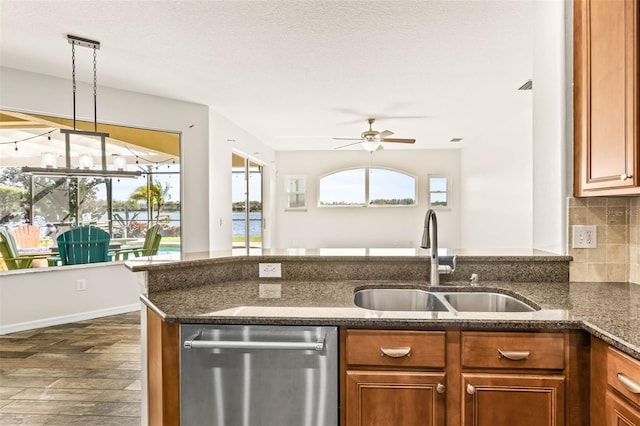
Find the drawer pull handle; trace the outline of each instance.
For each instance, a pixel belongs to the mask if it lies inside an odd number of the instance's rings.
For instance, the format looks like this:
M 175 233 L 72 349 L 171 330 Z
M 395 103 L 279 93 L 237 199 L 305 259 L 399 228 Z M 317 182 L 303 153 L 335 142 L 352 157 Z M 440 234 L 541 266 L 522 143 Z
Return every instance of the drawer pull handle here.
M 514 361 L 529 359 L 530 351 L 505 350 L 499 349 L 498 349 L 498 358 L 505 358 Z
M 640 384 L 636 382 L 632 379 L 622 373 L 617 373 L 617 377 L 620 382 L 626 389 L 635 394 L 640 394 Z
M 439 383 L 436 388 L 437 393 L 442 394 L 444 394 L 446 389 L 444 384 L 440 383 Z
M 380 356 L 387 356 L 392 358 L 396 358 L 409 357 L 411 354 L 411 347 L 405 347 L 387 348 L 381 347 L 380 350 L 381 352 Z
M 469 395 L 472 395 L 476 393 L 476 388 L 471 384 L 467 384 L 466 391 Z

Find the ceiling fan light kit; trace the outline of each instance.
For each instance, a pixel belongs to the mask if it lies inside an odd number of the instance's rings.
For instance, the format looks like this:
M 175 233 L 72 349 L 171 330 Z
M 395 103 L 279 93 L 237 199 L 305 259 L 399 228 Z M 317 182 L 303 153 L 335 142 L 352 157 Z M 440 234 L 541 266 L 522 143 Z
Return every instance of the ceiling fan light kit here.
M 372 126 L 375 121 L 375 118 L 368 118 L 367 121 L 369 125 L 369 129 L 361 133 L 360 138 L 341 138 L 337 137 L 332 139 L 337 140 L 347 140 L 354 141 L 353 143 L 333 148 L 335 149 L 339 149 L 354 145 L 359 144 L 368 152 L 375 152 L 383 149 L 382 143 L 400 143 L 411 144 L 415 143 L 415 139 L 388 138 L 395 133 L 387 129 L 381 132 L 373 130 Z

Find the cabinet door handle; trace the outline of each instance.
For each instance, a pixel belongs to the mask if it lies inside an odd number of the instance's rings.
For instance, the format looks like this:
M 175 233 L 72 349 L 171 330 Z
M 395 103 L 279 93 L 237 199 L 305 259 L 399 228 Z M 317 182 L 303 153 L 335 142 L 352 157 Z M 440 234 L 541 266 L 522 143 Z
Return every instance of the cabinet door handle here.
M 439 383 L 436 388 L 437 393 L 442 394 L 444 394 L 446 389 L 444 384 L 440 383 Z
M 380 347 L 381 356 L 387 356 L 392 358 L 396 358 L 409 357 L 411 354 L 411 347 L 402 347 L 388 348 Z
M 498 349 L 498 358 L 504 358 L 515 361 L 519 360 L 528 359 L 529 355 L 530 355 L 530 351 L 508 350 L 506 350 Z
M 620 382 L 626 389 L 635 394 L 640 394 L 640 383 L 637 382 L 622 373 L 617 373 L 617 377 Z
M 625 181 L 629 179 L 633 178 L 633 175 L 629 175 L 625 173 L 624 173 L 620 175 L 620 179 L 623 181 Z
M 471 384 L 467 384 L 466 391 L 469 395 L 472 395 L 476 393 L 476 388 Z

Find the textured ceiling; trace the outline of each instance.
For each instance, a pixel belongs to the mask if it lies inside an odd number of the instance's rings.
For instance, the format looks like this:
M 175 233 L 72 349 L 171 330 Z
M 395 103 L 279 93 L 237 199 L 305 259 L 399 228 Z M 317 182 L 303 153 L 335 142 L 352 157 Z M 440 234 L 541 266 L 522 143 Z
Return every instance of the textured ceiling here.
M 70 79 L 70 47 L 65 37 L 68 33 L 102 42 L 98 55 L 98 82 L 103 85 L 208 105 L 277 150 L 302 149 L 331 149 L 342 144 L 330 137 L 354 137 L 367 128 L 366 117 L 377 117 L 374 129 L 395 131 L 394 137 L 418 139 L 415 145 L 394 144 L 385 148 L 448 148 L 462 146 L 486 135 L 513 113 L 531 109 L 531 93 L 516 90 L 532 75 L 532 0 L 312 1 L 78 1 L 0 0 L 0 65 Z M 77 72 L 79 80 L 91 81 L 91 69 Z M 448 141 L 457 137 L 465 139 L 456 145 Z

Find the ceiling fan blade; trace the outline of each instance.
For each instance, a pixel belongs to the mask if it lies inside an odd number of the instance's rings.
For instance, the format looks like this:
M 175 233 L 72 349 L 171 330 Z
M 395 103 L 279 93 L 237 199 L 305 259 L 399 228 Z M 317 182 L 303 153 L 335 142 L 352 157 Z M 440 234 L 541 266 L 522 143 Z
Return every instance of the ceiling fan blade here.
M 394 132 L 387 130 L 383 130 L 385 131 L 380 132 L 378 136 L 382 139 L 383 139 L 394 134 Z
M 336 147 L 333 149 L 339 149 L 355 145 L 362 143 L 362 140 L 358 140 L 357 142 L 351 143 L 349 144 Z M 351 138 L 350 140 L 352 140 Z
M 363 141 L 363 139 L 361 138 L 352 138 L 336 137 L 331 138 L 334 140 L 339 140 L 356 141 Z
M 390 138 L 385 138 L 380 141 L 382 142 L 399 143 L 403 143 L 412 144 L 417 140 L 413 139 L 391 138 Z

